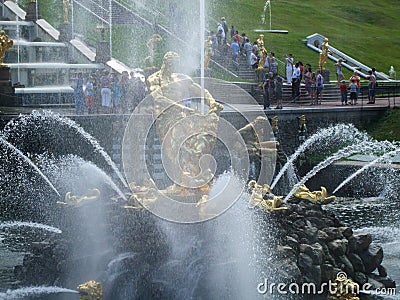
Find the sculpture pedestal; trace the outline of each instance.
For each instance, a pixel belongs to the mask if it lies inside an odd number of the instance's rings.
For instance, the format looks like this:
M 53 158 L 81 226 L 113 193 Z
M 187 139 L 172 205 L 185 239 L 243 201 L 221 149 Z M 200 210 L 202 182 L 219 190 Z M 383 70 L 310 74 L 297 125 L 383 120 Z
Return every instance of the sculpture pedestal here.
M 0 66 L 0 105 L 5 106 L 11 106 L 14 104 L 15 96 L 14 92 L 10 78 L 10 68 L 6 66 Z
M 100 41 L 102 42 L 98 42 L 96 46 L 96 51 L 95 62 L 98 63 L 105 63 L 111 59 L 110 48 L 110 47 L 109 43 L 105 41 Z
M 34 22 L 41 18 L 40 14 L 39 3 L 36 1 L 31 1 L 27 4 L 25 20 L 28 21 L 32 21 Z
M 62 23 L 64 24 L 60 24 L 59 29 L 60 33 L 59 40 L 62 42 L 68 42 L 73 39 L 72 30 L 72 24 L 68 23 Z

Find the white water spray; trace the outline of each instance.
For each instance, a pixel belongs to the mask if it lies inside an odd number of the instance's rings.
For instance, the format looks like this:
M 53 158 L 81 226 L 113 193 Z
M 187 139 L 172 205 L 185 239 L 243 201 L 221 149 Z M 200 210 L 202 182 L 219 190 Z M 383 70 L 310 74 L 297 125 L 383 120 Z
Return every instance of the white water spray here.
M 400 153 L 400 148 L 397 148 L 397 149 L 384 154 L 385 155 L 383 155 L 372 161 L 358 170 L 352 174 L 341 183 L 333 192 L 333 194 L 335 193 L 354 178 L 369 168 L 380 162 L 384 161 Z
M 2 138 L 0 136 L 0 142 L 13 151 L 17 156 L 21 158 L 31 166 L 46 182 L 55 193 L 59 196 L 60 196 L 59 192 L 57 190 L 54 186 L 50 181 L 34 163 L 25 155 L 18 149 L 10 143 Z
M 0 299 L 6 300 L 19 299 L 25 299 L 30 296 L 34 296 L 46 294 L 67 293 L 79 294 L 78 293 L 78 292 L 74 290 L 59 287 L 53 286 L 35 286 L 31 287 L 25 287 L 13 290 L 8 290 L 4 293 L 0 293 Z
M 58 228 L 43 224 L 39 223 L 30 222 L 12 221 L 8 222 L 6 222 L 0 223 L 0 229 L 6 228 L 21 227 L 27 227 L 45 230 L 46 231 L 56 233 L 61 233 L 63 232 L 59 229 Z
M 273 189 L 291 164 L 306 150 L 317 143 L 321 143 L 328 138 L 332 140 L 339 137 L 343 140 L 363 141 L 368 139 L 368 136 L 359 132 L 353 125 L 349 124 L 339 124 L 332 127 L 325 128 L 316 132 L 316 133 L 307 139 L 289 158 L 276 177 L 271 185 L 271 189 Z

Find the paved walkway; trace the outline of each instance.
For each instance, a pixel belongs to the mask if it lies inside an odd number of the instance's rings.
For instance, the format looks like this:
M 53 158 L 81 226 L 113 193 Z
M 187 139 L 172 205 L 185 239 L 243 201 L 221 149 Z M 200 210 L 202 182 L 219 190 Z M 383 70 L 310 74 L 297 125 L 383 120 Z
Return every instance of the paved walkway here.
M 275 105 L 271 105 L 271 108 L 266 111 L 267 114 L 273 113 L 275 114 L 279 114 L 279 112 L 286 113 L 303 112 L 305 113 L 327 111 L 365 110 L 386 110 L 387 108 L 400 107 L 400 97 L 392 98 L 389 99 L 383 98 L 377 99 L 375 104 L 367 104 L 367 100 L 360 99 L 357 105 L 342 106 L 340 100 L 324 102 L 320 105 L 310 105 L 307 103 L 292 103 L 289 101 L 283 101 L 283 109 L 274 109 Z M 0 115 L 11 116 L 15 116 L 21 114 L 29 114 L 33 111 L 37 111 L 50 110 L 61 115 L 72 116 L 76 115 L 74 108 L 28 107 L 8 107 L 0 106 Z M 263 109 L 262 105 L 244 104 L 235 104 L 235 107 L 241 111 L 258 111 Z M 234 110 L 226 106 L 223 112 L 230 112 Z

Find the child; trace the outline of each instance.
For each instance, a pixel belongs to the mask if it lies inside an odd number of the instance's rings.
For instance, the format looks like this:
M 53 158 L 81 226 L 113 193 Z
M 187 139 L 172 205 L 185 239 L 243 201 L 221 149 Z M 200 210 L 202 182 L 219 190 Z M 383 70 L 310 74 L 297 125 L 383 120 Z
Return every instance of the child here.
M 340 86 L 341 97 L 341 101 L 342 105 L 347 105 L 347 94 L 348 88 L 345 82 L 345 80 L 342 80 Z
M 349 86 L 350 92 L 350 104 L 353 105 L 357 105 L 357 85 L 355 80 L 353 78 Z
M 275 79 L 275 92 L 277 103 L 277 105 L 275 109 L 282 109 L 282 95 L 283 91 L 282 82 L 283 82 L 282 77 L 278 75 Z

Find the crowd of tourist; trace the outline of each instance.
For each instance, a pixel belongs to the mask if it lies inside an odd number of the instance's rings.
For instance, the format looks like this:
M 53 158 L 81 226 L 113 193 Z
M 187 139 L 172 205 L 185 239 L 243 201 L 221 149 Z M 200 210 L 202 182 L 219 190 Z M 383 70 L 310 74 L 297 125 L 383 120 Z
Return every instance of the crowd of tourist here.
M 129 73 L 123 70 L 122 74 L 111 73 L 105 69 L 103 70 L 97 70 L 88 74 L 85 79 L 82 72 L 75 73 L 71 80 L 71 85 L 74 90 L 74 101 L 77 114 L 112 113 L 131 113 L 140 101 L 147 95 L 148 91 L 145 82 L 132 71 Z
M 268 109 L 272 101 L 275 100 L 277 104 L 276 109 L 282 108 L 282 86 L 283 78 L 278 75 L 278 63 L 273 51 L 268 53 L 263 40 L 264 36 L 260 34 L 257 40 L 251 43 L 249 39 L 245 33 L 239 34 L 232 24 L 230 31 L 228 27 L 225 17 L 222 17 L 220 22 L 217 26 L 217 33 L 211 32 L 211 39 L 213 43 L 214 55 L 218 54 L 231 59 L 233 65 L 238 64 L 238 59 L 239 55 L 244 56 L 249 67 L 254 70 L 261 70 L 263 75 L 261 84 L 264 98 L 264 109 Z M 288 54 L 283 57 L 285 65 L 286 82 L 291 88 L 291 96 L 288 100 L 294 103 L 300 101 L 300 87 L 303 83 L 306 95 L 310 97 L 310 105 L 317 105 L 322 103 L 324 87 L 324 78 L 321 65 L 313 71 L 310 64 L 303 65 L 301 61 L 295 62 L 294 58 L 292 54 Z M 356 70 L 346 84 L 342 68 L 343 59 L 339 59 L 335 64 L 337 81 L 341 92 L 342 105 L 357 105 L 360 91 L 360 77 Z M 375 103 L 376 77 L 375 67 L 368 73 L 368 104 Z M 350 101 L 346 100 L 349 96 Z

